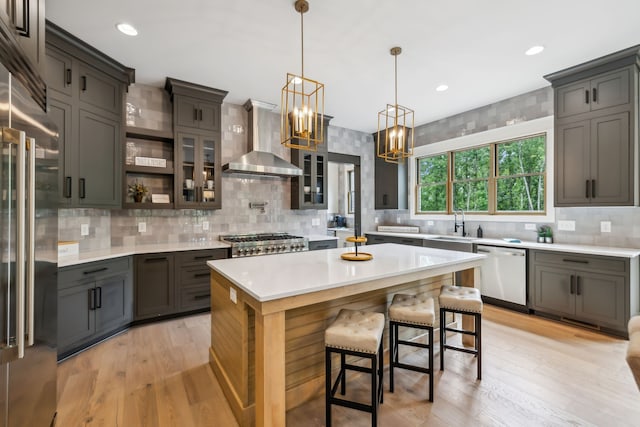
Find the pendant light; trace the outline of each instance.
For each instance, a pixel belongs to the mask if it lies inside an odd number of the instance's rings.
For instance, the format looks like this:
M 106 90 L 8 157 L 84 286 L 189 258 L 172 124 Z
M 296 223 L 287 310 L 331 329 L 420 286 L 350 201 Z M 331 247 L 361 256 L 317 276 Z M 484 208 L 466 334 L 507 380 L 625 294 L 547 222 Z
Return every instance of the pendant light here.
M 317 151 L 317 145 L 324 143 L 324 84 L 314 80 L 309 79 L 304 76 L 304 35 L 303 16 L 309 9 L 309 3 L 305 0 L 297 0 L 294 6 L 296 11 L 300 13 L 301 21 L 301 75 L 296 75 L 291 73 L 287 73 L 286 83 L 282 90 L 281 107 L 281 143 L 287 147 L 312 151 Z
M 413 130 L 414 124 L 414 111 L 406 107 L 399 105 L 397 99 L 397 58 L 403 50 L 399 47 L 392 47 L 390 53 L 395 59 L 395 95 L 394 104 L 387 104 L 386 108 L 378 113 L 377 150 L 377 156 L 391 163 L 402 163 L 404 159 L 412 156 L 414 144 Z

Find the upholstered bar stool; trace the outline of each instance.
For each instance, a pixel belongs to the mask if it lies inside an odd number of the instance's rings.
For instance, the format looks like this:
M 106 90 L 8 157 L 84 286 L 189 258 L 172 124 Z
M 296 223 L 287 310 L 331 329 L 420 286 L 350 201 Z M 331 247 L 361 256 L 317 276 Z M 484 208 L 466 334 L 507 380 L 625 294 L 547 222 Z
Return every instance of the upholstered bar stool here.
M 434 302 L 432 298 L 423 293 L 415 295 L 396 294 L 388 310 L 389 316 L 389 339 L 390 363 L 389 367 L 390 391 L 394 393 L 394 368 L 400 368 L 417 372 L 429 374 L 429 401 L 433 402 L 433 338 L 435 317 Z M 400 362 L 398 349 L 399 345 L 428 349 L 428 362 L 426 367 Z M 428 344 L 399 339 L 399 326 L 424 330 L 428 331 Z
M 481 380 L 481 317 L 483 306 L 479 290 L 471 287 L 451 286 L 443 286 L 439 295 L 440 315 L 440 341 L 441 345 L 440 360 L 440 369 L 444 371 L 444 354 L 446 349 L 454 350 L 463 352 L 473 354 L 477 357 L 477 379 Z M 475 331 L 452 328 L 447 327 L 445 317 L 448 312 L 474 316 Z M 475 340 L 475 347 L 471 349 L 460 346 L 461 347 L 446 344 L 446 332 L 449 331 L 474 336 Z
M 371 413 L 372 426 L 377 426 L 379 404 L 383 402 L 383 355 L 382 338 L 385 322 L 384 314 L 380 313 L 342 309 L 335 320 L 325 331 L 326 420 L 326 425 L 331 427 L 331 405 L 337 405 Z M 335 397 L 339 385 L 341 396 L 346 394 L 346 370 L 363 372 L 371 375 L 371 405 Z M 354 365 L 346 363 L 346 356 L 354 356 L 369 359 L 370 367 Z M 332 379 L 332 354 L 340 354 L 340 370 L 334 383 Z

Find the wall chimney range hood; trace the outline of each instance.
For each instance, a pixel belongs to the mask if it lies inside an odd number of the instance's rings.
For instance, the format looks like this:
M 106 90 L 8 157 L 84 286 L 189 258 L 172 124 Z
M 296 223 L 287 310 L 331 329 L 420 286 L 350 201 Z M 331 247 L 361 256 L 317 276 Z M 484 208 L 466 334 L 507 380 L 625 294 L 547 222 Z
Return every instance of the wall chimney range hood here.
M 279 120 L 272 120 L 267 113 L 274 109 L 276 105 L 250 99 L 243 105 L 248 112 L 248 132 L 249 152 L 222 166 L 224 173 L 251 174 L 255 175 L 289 177 L 302 175 L 302 170 L 271 152 L 271 144 L 274 138 L 275 127 L 279 127 Z

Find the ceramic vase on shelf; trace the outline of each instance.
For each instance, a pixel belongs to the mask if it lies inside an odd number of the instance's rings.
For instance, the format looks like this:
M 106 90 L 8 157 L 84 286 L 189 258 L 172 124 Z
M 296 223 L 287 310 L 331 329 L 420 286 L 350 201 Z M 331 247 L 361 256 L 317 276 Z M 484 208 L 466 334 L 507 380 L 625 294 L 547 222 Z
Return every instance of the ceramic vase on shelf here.
M 135 194 L 133 197 L 135 202 L 138 203 L 142 202 L 143 198 L 143 194 Z

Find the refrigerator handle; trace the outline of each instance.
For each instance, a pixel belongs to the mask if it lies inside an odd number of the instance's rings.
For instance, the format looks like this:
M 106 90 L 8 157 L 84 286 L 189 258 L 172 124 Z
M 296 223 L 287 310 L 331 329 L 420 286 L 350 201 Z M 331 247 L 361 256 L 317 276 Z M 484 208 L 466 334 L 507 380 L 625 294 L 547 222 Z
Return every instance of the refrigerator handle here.
M 26 346 L 33 346 L 35 337 L 34 328 L 35 279 L 35 182 L 36 178 L 35 169 L 35 158 L 36 144 L 34 138 L 27 138 L 27 142 L 26 146 L 28 159 L 28 163 L 27 212 L 26 218 L 27 222 L 27 238 L 26 242 L 27 248 L 27 261 L 26 266 L 27 270 L 26 279 L 26 315 L 27 324 L 26 328 L 27 340 Z
M 24 358 L 25 338 L 25 270 L 26 241 L 25 228 L 25 222 L 26 216 L 25 207 L 26 193 L 25 195 L 26 175 L 26 140 L 25 133 L 21 131 L 16 131 L 19 136 L 19 140 L 16 171 L 16 192 L 17 238 L 16 271 L 16 344 L 18 348 L 18 358 Z

